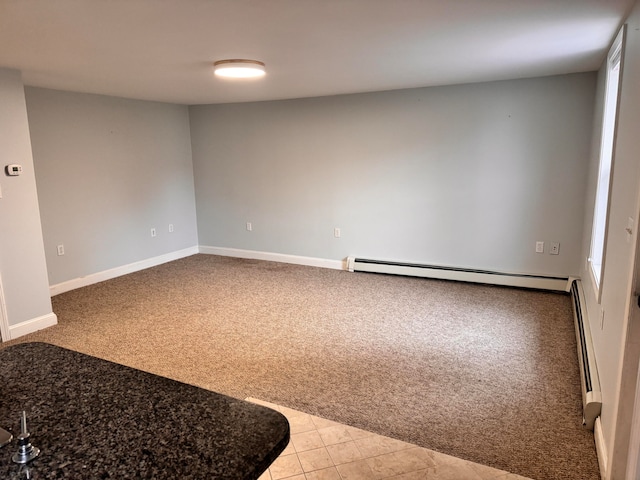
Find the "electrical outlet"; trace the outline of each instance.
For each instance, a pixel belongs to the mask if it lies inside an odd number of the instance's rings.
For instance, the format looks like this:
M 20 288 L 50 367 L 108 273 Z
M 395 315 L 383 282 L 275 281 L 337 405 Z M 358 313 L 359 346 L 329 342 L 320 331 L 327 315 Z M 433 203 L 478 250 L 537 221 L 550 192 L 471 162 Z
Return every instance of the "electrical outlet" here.
M 57 255 L 59 256 L 63 256 L 65 253 L 64 248 L 64 244 L 63 246 L 62 244 L 57 246 Z
M 536 253 L 543 253 L 544 251 L 544 241 L 536 241 L 535 250 Z
M 341 236 L 341 232 L 340 228 L 334 228 L 334 237 L 336 238 L 340 238 Z
M 252 223 L 250 222 L 246 222 L 246 230 L 248 231 L 252 231 Z
M 151 228 L 150 233 L 151 233 L 151 237 L 156 237 L 156 230 L 155 228 Z
M 551 242 L 550 247 L 550 251 L 548 252 L 552 255 L 557 255 L 559 254 L 560 244 L 559 242 Z
M 174 225 L 169 223 L 168 228 L 169 233 L 173 233 L 174 231 Z

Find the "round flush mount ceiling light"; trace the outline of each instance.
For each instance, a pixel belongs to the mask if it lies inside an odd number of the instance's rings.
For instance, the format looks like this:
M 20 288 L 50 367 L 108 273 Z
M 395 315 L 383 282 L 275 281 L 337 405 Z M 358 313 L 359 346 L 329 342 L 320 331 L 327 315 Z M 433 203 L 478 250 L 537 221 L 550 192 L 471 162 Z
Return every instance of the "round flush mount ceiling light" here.
M 255 78 L 265 76 L 265 64 L 262 62 L 254 60 L 240 59 L 228 59 L 214 62 L 214 73 L 218 76 L 232 78 Z

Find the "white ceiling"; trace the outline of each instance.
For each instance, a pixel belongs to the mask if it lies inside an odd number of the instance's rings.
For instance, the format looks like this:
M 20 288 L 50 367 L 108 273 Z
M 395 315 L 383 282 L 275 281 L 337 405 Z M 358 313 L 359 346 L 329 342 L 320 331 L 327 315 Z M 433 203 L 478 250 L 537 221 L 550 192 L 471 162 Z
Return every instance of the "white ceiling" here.
M 0 0 L 0 66 L 22 70 L 25 85 L 184 104 L 204 104 L 294 98 L 550 75 L 597 70 L 609 44 L 635 0 Z M 227 58 L 250 58 L 267 64 L 267 76 L 260 80 L 231 81 L 213 78 L 211 62 Z

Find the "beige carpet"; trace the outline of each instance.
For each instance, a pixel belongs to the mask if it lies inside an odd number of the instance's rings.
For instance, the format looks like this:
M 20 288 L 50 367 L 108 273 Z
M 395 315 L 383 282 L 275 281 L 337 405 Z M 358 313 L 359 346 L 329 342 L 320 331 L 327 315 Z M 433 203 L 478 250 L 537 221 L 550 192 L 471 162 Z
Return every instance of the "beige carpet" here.
M 59 295 L 52 299 L 60 325 L 19 339 L 23 341 L 45 341 L 241 398 L 254 397 L 455 456 L 536 479 L 599 479 L 593 435 L 581 426 L 581 404 L 575 340 L 569 296 L 561 294 L 440 281 L 347 272 L 204 255 L 195 256 Z

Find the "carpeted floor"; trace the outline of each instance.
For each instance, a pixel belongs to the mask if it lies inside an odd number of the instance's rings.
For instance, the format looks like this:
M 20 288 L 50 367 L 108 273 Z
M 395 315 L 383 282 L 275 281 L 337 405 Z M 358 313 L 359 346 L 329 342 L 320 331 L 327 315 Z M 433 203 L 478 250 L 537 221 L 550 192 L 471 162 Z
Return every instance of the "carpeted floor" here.
M 563 294 L 451 282 L 347 272 L 267 262 L 197 255 L 53 297 L 59 325 L 13 341 L 45 341 L 240 398 L 254 397 L 535 479 L 600 479 L 592 433 L 582 428 L 580 388 L 570 298 Z

